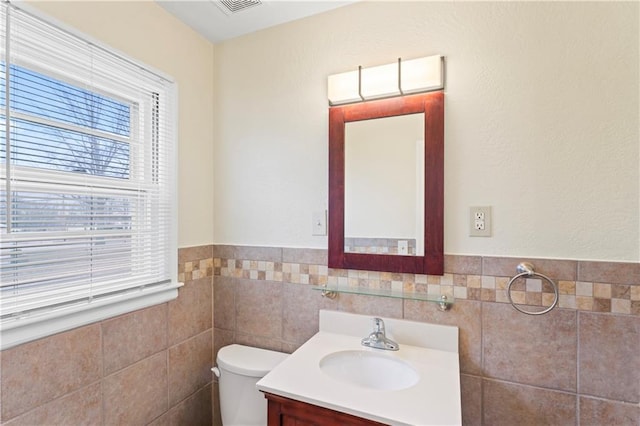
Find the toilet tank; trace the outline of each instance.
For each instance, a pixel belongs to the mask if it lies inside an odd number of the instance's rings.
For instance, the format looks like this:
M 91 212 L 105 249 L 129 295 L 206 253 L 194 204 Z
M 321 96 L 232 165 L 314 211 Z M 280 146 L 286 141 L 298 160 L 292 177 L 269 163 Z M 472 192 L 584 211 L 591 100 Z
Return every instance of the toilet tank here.
M 289 355 L 283 353 L 235 344 L 221 348 L 218 352 L 216 361 L 219 372 L 219 385 L 220 407 L 223 426 L 240 426 L 259 425 L 263 426 L 267 424 L 267 402 L 263 395 L 256 387 L 256 383 Z

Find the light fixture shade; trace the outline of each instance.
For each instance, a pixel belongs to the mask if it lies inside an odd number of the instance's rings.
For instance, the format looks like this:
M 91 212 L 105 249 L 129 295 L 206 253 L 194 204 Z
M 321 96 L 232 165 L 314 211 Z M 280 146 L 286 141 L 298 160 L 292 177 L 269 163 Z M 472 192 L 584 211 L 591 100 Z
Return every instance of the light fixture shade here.
M 444 88 L 443 57 L 438 55 L 427 57 L 404 61 L 401 64 L 401 86 L 403 94 L 407 94 L 441 89 Z
M 362 100 L 359 94 L 359 74 L 358 70 L 328 76 L 328 98 L 331 105 L 335 105 L 347 103 L 357 102 Z
M 330 105 L 337 105 L 364 101 L 369 100 L 444 89 L 444 56 L 436 55 L 404 61 L 400 59 L 394 63 L 365 68 L 328 76 L 328 97 Z
M 398 63 L 394 63 L 385 65 L 361 69 L 361 95 L 366 100 L 400 95 Z

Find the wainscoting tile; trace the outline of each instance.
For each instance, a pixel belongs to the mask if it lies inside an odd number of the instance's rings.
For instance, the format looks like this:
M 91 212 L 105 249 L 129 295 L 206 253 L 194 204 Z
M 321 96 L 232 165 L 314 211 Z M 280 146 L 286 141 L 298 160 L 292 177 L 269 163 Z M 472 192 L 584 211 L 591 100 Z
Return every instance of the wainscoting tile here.
M 403 299 L 398 299 L 386 298 L 373 296 L 352 294 L 341 293 L 336 298 L 339 310 L 357 314 L 387 317 L 394 318 L 403 318 Z
M 104 352 L 104 374 L 107 375 L 126 367 L 142 359 L 167 348 L 167 304 L 165 303 L 102 322 L 102 333 Z
M 168 411 L 147 425 L 148 426 L 170 426 L 170 415 Z
M 213 247 L 212 245 L 205 245 L 201 246 L 197 246 L 185 248 L 180 248 L 178 251 L 178 263 L 182 264 L 186 262 L 190 262 L 199 260 L 204 259 L 208 259 L 213 257 L 212 253 Z
M 578 281 L 595 282 L 617 284 L 629 284 L 640 285 L 640 263 L 623 263 L 607 262 L 581 261 L 578 265 Z
M 317 332 L 319 327 L 318 314 L 318 308 L 320 296 L 319 292 L 311 290 L 310 286 L 304 285 L 283 283 L 283 334 L 282 339 L 287 342 L 299 343 L 303 343 L 311 337 Z
M 157 418 L 168 409 L 168 398 L 167 351 L 157 354 L 103 379 L 104 411 L 104 425 L 146 424 Z
M 2 419 L 6 421 L 61 396 L 65 395 L 100 379 L 102 371 L 102 350 L 100 324 L 93 324 L 14 347 L 4 351 L 2 357 L 2 376 L 0 380 L 2 388 Z
M 214 324 L 215 328 L 231 330 L 235 330 L 236 322 L 235 293 L 235 285 L 236 279 L 222 276 L 216 276 L 214 279 Z
M 215 363 L 218 351 L 223 347 L 235 343 L 235 332 L 229 330 L 219 329 L 215 328 L 213 332 L 213 360 Z
M 558 260 L 544 259 L 522 258 L 488 257 L 483 257 L 483 265 L 482 274 L 486 276 L 496 276 L 511 277 L 517 274 L 516 268 L 519 263 L 524 262 L 531 262 L 534 266 L 535 270 L 555 280 L 575 281 L 577 276 L 577 262 L 570 260 Z
M 240 333 L 237 333 L 235 337 L 235 343 L 247 346 L 255 347 L 269 350 L 278 351 L 278 352 L 282 351 L 282 342 L 279 338 L 277 339 Z
M 213 353 L 212 344 L 212 330 L 208 330 L 169 349 L 168 377 L 169 389 L 169 406 L 172 407 L 187 397 L 206 385 L 211 382 L 212 378 L 211 368 L 214 364 L 212 358 Z
M 576 424 L 577 395 L 562 392 L 490 380 L 483 380 L 483 424 L 494 426 L 511 426 L 572 425 Z
M 445 276 L 330 269 L 324 266 L 324 250 L 225 246 L 214 246 L 215 272 L 220 288 L 216 285 L 214 353 L 223 345 L 237 343 L 291 353 L 316 330 L 317 309 L 327 308 L 373 316 L 377 315 L 458 326 L 460 330 L 460 348 L 463 421 L 464 425 L 576 425 L 581 412 L 581 426 L 596 426 L 590 418 L 622 426 L 628 417 L 635 421 L 637 403 L 625 403 L 627 396 L 637 394 L 632 384 L 640 383 L 634 367 L 640 363 L 628 349 L 640 345 L 630 337 L 630 325 L 640 320 L 640 267 L 616 263 L 561 260 L 445 255 Z M 561 294 L 560 307 L 545 315 L 533 317 L 518 313 L 507 303 L 506 286 L 518 263 L 529 260 L 537 270 L 559 283 Z M 457 295 L 451 312 L 440 312 L 433 304 L 359 295 L 341 294 L 334 300 L 324 299 L 306 285 L 324 282 L 378 288 L 402 287 L 407 292 L 414 291 Z M 552 295 L 537 280 L 523 281 L 513 293 L 524 303 L 533 301 L 546 305 Z M 579 316 L 586 314 L 578 311 L 593 311 L 593 315 L 628 319 L 599 329 L 587 321 L 580 331 L 581 353 L 587 356 L 578 362 Z M 602 371 L 611 374 L 610 361 L 615 359 L 614 379 L 604 384 Z M 621 359 L 596 351 L 610 347 L 621 354 Z M 617 379 L 623 384 L 620 394 L 610 393 Z M 583 398 L 582 411 L 578 411 L 578 398 Z M 622 333 L 624 337 L 615 338 L 615 333 Z M 228 302 L 235 294 L 234 304 Z
M 212 305 L 213 277 L 207 277 L 186 282 L 184 286 L 179 289 L 179 297 L 168 304 L 169 338 L 169 343 L 170 346 L 194 336 L 208 329 L 212 328 L 213 321 L 212 314 Z
M 515 266 L 522 261 L 532 261 L 537 270 L 548 275 L 560 285 L 562 294 L 558 306 L 567 309 L 640 315 L 640 284 L 618 284 L 591 282 L 580 282 L 581 286 L 599 287 L 597 294 L 577 294 L 578 261 L 566 260 L 489 257 L 449 255 L 445 256 L 445 268 L 447 272 L 442 276 L 414 274 L 395 274 L 382 272 L 329 269 L 325 264 L 325 251 L 317 249 L 291 248 L 281 248 L 283 261 L 259 260 L 267 258 L 278 259 L 276 247 L 259 247 L 220 246 L 223 256 L 211 260 L 212 265 L 205 264 L 207 275 L 210 269 L 217 276 L 316 285 L 331 284 L 354 285 L 371 288 L 401 288 L 406 292 L 426 292 L 451 296 L 459 300 L 463 299 L 490 302 L 509 303 L 506 288 L 510 278 L 516 273 Z M 525 287 L 523 279 L 515 284 L 511 294 L 516 303 L 548 307 L 554 299 L 550 284 L 543 280 L 540 285 Z M 200 269 L 190 272 L 191 263 L 187 262 L 182 273 L 185 280 L 202 276 L 203 265 L 201 260 Z M 595 262 L 612 273 L 618 264 L 611 262 Z M 630 264 L 620 264 L 624 268 L 617 274 L 635 273 L 634 267 L 627 271 Z M 254 255 L 254 259 L 240 258 Z M 540 282 L 539 278 L 526 281 Z
M 478 256 L 447 255 L 446 255 L 444 257 L 444 272 L 447 273 L 469 275 L 482 275 L 482 257 Z
M 5 426 L 23 426 L 46 425 L 95 425 L 102 424 L 102 393 L 100 383 L 95 383 L 46 404 L 42 405 L 31 411 L 13 419 L 8 422 L 2 424 Z
M 235 246 L 235 259 L 242 260 L 264 261 L 281 262 L 282 260 L 282 248 L 278 247 L 267 247 L 245 246 Z
M 456 300 L 451 309 L 444 312 L 439 310 L 435 303 L 411 300 L 404 300 L 404 315 L 405 319 L 423 322 L 455 326 L 459 327 L 459 340 L 460 368 L 462 373 L 475 374 L 480 374 L 482 370 L 482 302 L 467 300 Z
M 282 257 L 282 262 L 309 264 L 322 265 L 326 266 L 328 263 L 328 251 L 324 249 L 301 249 L 283 248 Z
M 640 425 L 640 407 L 636 405 L 585 397 L 580 397 L 580 426 L 597 426 L 604 425 L 627 426 L 635 426 Z
M 483 352 L 484 374 L 488 377 L 512 381 L 520 383 L 574 392 L 576 391 L 577 335 L 577 316 L 575 311 L 555 309 L 545 315 L 531 316 L 516 311 L 512 306 L 506 304 L 484 303 L 482 312 L 483 326 Z
M 463 426 L 482 426 L 482 379 L 478 377 L 461 374 L 460 380 L 461 394 L 462 422 Z
M 253 336 L 281 339 L 282 331 L 283 286 L 281 282 L 263 281 L 258 281 L 242 279 L 236 280 L 236 291 L 235 295 L 236 307 L 236 329 L 237 333 L 246 334 Z
M 319 328 L 319 309 L 324 309 L 337 310 L 337 301 L 323 297 L 319 291 L 313 290 L 307 285 L 284 283 L 283 286 L 283 341 L 295 344 L 300 345 L 317 333 Z
M 235 259 L 236 246 L 226 245 L 213 245 L 212 252 L 212 257 L 215 258 L 231 259 Z
M 302 344 L 295 343 L 291 343 L 283 342 L 281 349 L 281 352 L 289 354 L 293 353 L 293 352 L 299 348 Z
M 579 312 L 579 340 L 580 352 L 578 368 L 580 380 L 580 393 L 605 398 L 636 403 L 640 402 L 640 325 L 640 317 Z
M 222 421 L 220 408 L 219 387 L 219 382 L 214 382 L 212 386 L 212 390 L 213 422 L 213 426 L 223 426 Z
M 180 404 L 171 409 L 170 414 L 170 426 L 176 426 L 186 425 L 193 426 L 212 426 L 212 386 L 208 385 L 180 403 Z

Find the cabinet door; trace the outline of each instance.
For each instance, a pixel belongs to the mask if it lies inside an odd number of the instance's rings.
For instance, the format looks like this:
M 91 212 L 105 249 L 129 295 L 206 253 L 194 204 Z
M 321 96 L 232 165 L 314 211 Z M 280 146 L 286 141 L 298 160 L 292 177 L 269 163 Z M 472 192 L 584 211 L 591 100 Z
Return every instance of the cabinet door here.
M 383 424 L 351 415 L 339 412 L 271 394 L 266 393 L 265 396 L 268 400 L 268 426 L 368 426 L 381 425 Z

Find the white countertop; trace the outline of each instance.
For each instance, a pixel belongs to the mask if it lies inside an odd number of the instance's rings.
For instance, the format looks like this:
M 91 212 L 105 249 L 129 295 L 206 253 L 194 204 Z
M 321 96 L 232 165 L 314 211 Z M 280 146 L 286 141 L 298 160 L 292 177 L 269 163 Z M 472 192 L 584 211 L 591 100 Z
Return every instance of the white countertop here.
M 461 425 L 459 362 L 456 343 L 456 351 L 435 349 L 400 343 L 400 351 L 389 351 L 364 347 L 360 343 L 361 337 L 325 331 L 321 330 L 257 383 L 259 390 L 368 419 L 394 425 Z M 371 351 L 402 360 L 414 368 L 420 375 L 419 381 L 409 388 L 391 391 L 375 390 L 339 381 L 327 375 L 320 369 L 319 362 L 325 355 L 344 350 L 356 350 Z M 401 320 L 388 320 L 396 322 L 396 330 Z M 420 323 L 409 322 L 413 327 Z M 457 341 L 457 327 L 454 334 Z M 430 327 L 442 327 L 426 324 Z

